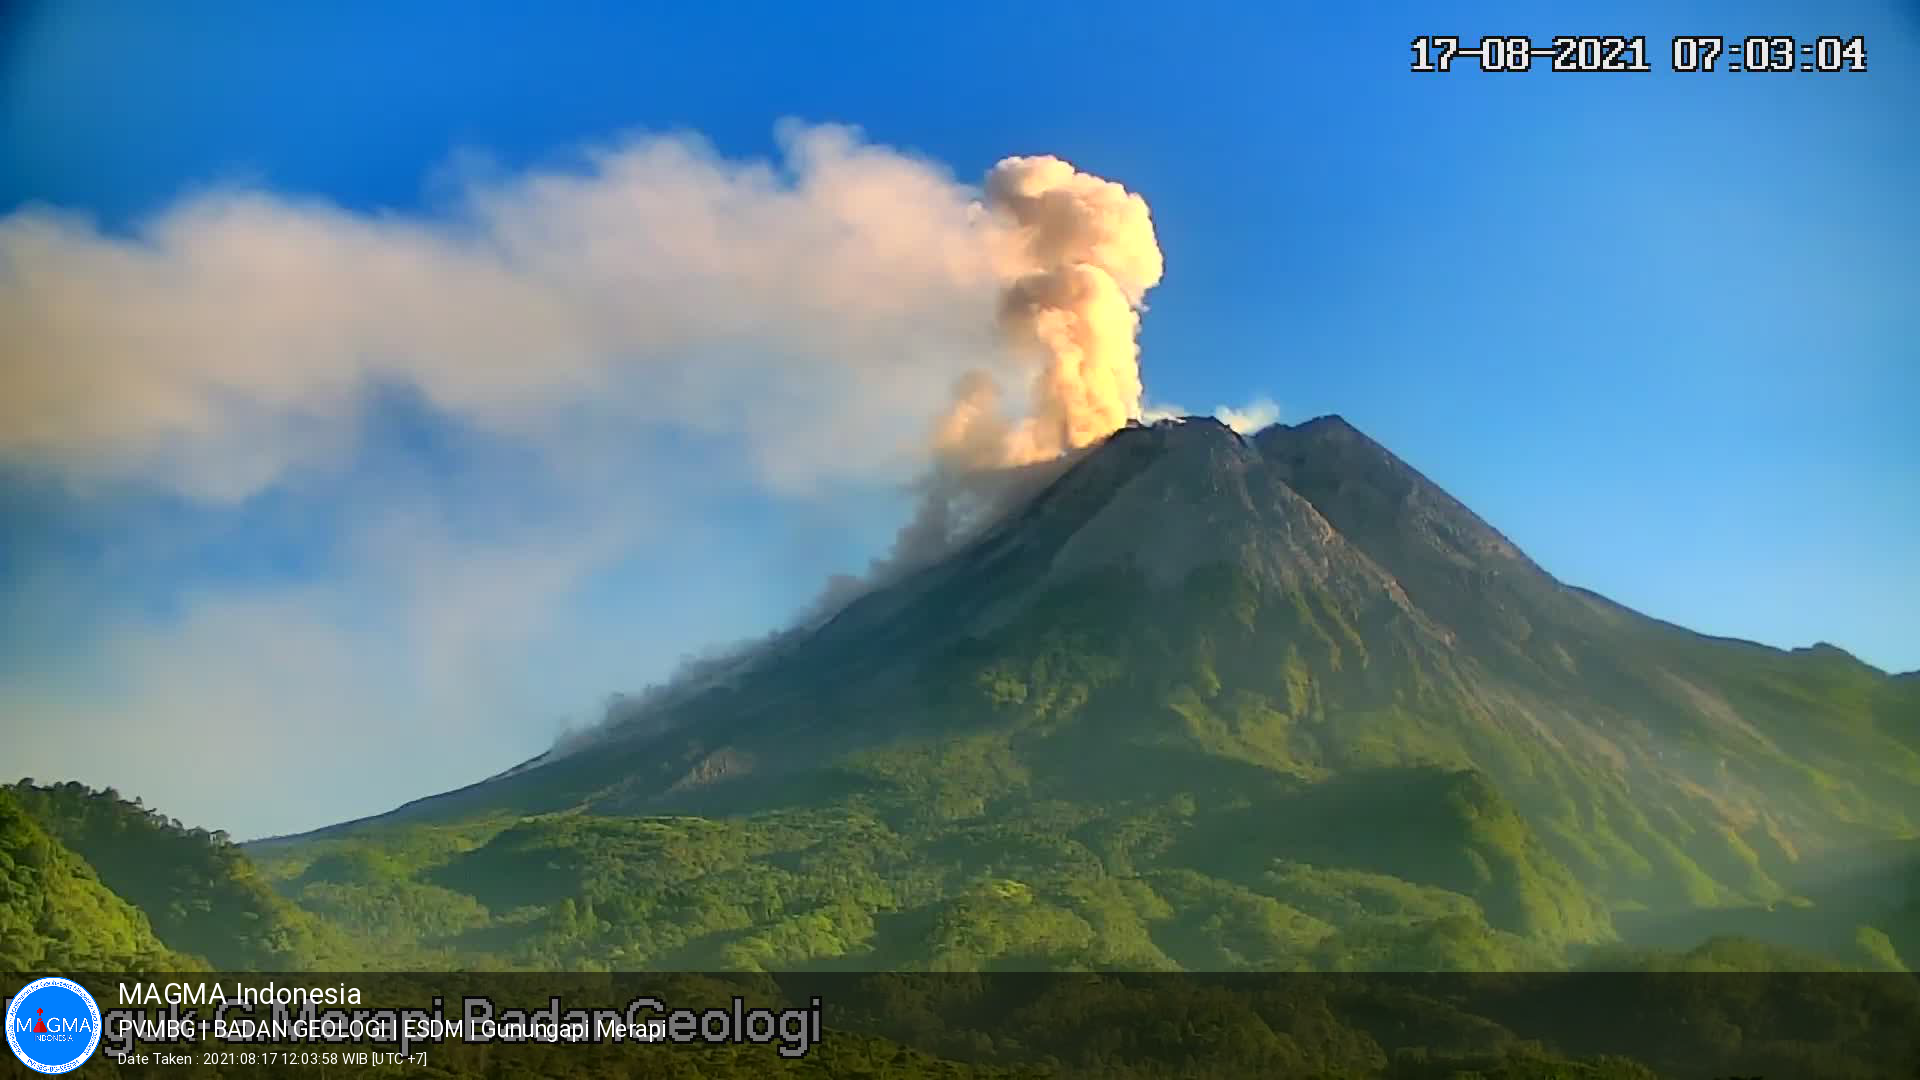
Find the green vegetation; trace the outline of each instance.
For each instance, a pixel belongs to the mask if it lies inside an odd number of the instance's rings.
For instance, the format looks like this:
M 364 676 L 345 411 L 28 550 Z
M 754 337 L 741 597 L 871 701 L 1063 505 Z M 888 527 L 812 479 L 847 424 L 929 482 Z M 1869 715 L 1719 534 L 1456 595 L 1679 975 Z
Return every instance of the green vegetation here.
M 24 811 L 11 790 L 0 788 L 0 971 L 117 971 L 134 972 L 191 970 L 199 966 L 194 960 L 172 953 L 155 936 L 146 916 L 103 885 L 89 864 L 50 835 Z
M 1043 593 L 1023 617 L 929 653 L 911 687 L 846 714 L 838 752 L 804 754 L 760 782 L 684 784 L 661 772 L 663 794 L 637 804 L 632 761 L 598 756 L 534 771 L 478 806 L 242 848 L 104 792 L 17 784 L 12 796 L 146 917 L 164 945 L 232 969 L 385 967 L 580 970 L 1528 971 L 1576 967 L 1613 945 L 1679 949 L 1728 932 L 1790 945 L 1850 967 L 1902 971 L 1920 950 L 1915 845 L 1871 830 L 1889 816 L 1878 808 L 1841 820 L 1835 835 L 1882 839 L 1816 859 L 1793 850 L 1812 841 L 1807 819 L 1737 821 L 1686 787 L 1629 789 L 1619 777 L 1517 735 L 1466 691 L 1464 669 L 1325 597 L 1266 589 L 1246 576 L 1205 570 L 1170 594 L 1121 574 Z M 1356 635 L 1377 655 L 1402 648 L 1401 679 L 1374 677 L 1357 658 Z M 918 719 L 890 739 L 861 726 L 899 707 Z M 1822 872 L 1855 863 L 1880 875 L 1869 881 Z M 1817 680 L 1836 677 L 1826 656 L 1811 656 Z M 816 691 L 827 714 L 841 703 L 830 691 Z M 672 735 L 654 753 L 671 763 Z
M 143 915 L 143 927 L 170 948 L 225 970 L 290 970 L 356 967 L 344 939 L 274 892 L 243 853 L 225 834 L 190 827 L 118 796 L 113 790 L 95 791 L 72 781 L 43 787 L 24 780 L 4 790 L 9 803 L 30 815 L 51 838 L 79 857 L 108 889 Z
M 347 827 L 241 847 L 100 791 L 22 784 L 6 791 L 7 946 L 18 962 L 108 966 L 178 949 L 223 968 L 778 973 L 941 972 L 940 980 L 879 985 L 831 1060 L 835 1076 L 1005 1075 L 994 1068 L 1092 1076 L 1645 1077 L 1676 1062 L 1787 1063 L 1790 1075 L 1868 1075 L 1873 1069 L 1835 1049 L 1913 1018 L 1910 977 L 1846 983 L 1811 1011 L 1757 996 L 1687 997 L 1705 972 L 1907 972 L 1920 957 L 1920 677 L 1889 677 L 1827 646 L 1791 652 L 1697 636 L 1560 585 L 1419 475 L 1344 425 L 1317 423 L 1244 442 L 1224 430 L 1128 431 L 974 548 L 859 602 L 732 679 L 652 707 L 645 737 L 617 729 L 590 750 Z M 1678 980 L 1659 1004 L 1622 999 L 1582 1023 L 1580 1002 L 1533 1000 L 1520 972 L 1625 971 Z M 535 1048 L 483 1060 L 443 1059 L 449 1075 L 616 1071 L 597 1051 L 550 1058 Z M 1477 972 L 1514 991 L 1471 1013 L 1450 994 L 1380 979 L 1381 972 Z M 1117 973 L 1321 973 L 1251 993 L 1197 978 L 1141 989 Z M 663 1055 L 647 1075 L 758 1075 L 769 1057 Z M 981 978 L 1032 970 L 1084 973 L 996 1003 Z M 1645 1063 L 1619 1060 L 1585 1031 L 1655 1032 Z
M 1579 966 L 1592 950 L 1628 939 L 1685 948 L 1733 925 L 1861 967 L 1902 970 L 1915 943 L 1897 904 L 1786 897 L 1776 881 L 1794 868 L 1762 822 L 1740 831 L 1693 802 L 1649 803 L 1603 772 L 1539 750 L 1442 688 L 1464 676 L 1434 659 L 1411 686 L 1326 675 L 1357 619 L 1265 591 L 1244 577 L 1207 572 L 1171 598 L 1121 576 L 1047 593 L 1024 618 L 938 651 L 920 669 L 916 735 L 848 738 L 849 748 L 755 783 L 693 787 L 678 812 L 637 812 L 624 779 L 620 801 L 577 786 L 579 773 L 530 779 L 469 813 L 379 823 L 255 848 L 265 876 L 288 897 L 389 959 L 412 966 L 611 970 L 1539 970 Z M 1753 916 L 1771 908 L 1827 935 L 1775 934 Z M 1343 712 L 1335 703 L 1372 693 L 1374 709 Z M 1875 865 L 1908 865 L 1910 854 L 1883 849 Z M 1179 641 L 1155 629 L 1172 624 L 1193 631 Z

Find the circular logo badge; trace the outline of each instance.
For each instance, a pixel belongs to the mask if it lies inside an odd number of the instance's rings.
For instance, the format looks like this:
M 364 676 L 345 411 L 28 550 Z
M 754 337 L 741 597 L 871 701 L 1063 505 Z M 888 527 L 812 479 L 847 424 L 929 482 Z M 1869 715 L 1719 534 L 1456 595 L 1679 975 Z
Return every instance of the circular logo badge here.
M 93 1055 L 102 1038 L 102 1016 L 95 1000 L 86 989 L 74 981 L 59 977 L 46 977 L 30 983 L 9 1001 L 5 1016 L 7 1042 L 16 1057 L 29 1068 L 44 1074 L 60 1074 L 78 1068 Z

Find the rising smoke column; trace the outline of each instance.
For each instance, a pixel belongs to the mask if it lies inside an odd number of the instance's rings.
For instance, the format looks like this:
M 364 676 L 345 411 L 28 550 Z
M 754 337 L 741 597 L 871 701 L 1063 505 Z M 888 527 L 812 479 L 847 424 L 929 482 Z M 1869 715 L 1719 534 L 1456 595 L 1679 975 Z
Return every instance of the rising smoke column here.
M 1099 440 L 1140 415 L 1143 391 L 1136 338 L 1145 294 L 1162 276 L 1163 262 L 1145 200 L 1114 182 L 1083 173 L 1059 158 L 1041 156 L 1004 158 L 986 176 L 984 208 L 995 234 L 996 268 L 1004 283 L 997 316 L 1000 335 L 1021 361 L 1034 369 L 1025 414 L 1013 421 L 1004 417 L 1005 388 L 986 370 L 969 371 L 956 388 L 955 400 L 935 435 L 936 458 L 943 466 L 961 471 L 1021 465 L 1050 460 Z
M 996 316 L 998 335 L 1021 367 L 1031 372 L 1025 401 L 1013 400 L 995 371 L 971 369 L 956 382 L 951 403 L 933 433 L 933 462 L 914 515 L 864 577 L 837 575 L 830 581 L 808 618 L 829 615 L 860 594 L 937 560 L 986 528 L 1058 474 L 1075 451 L 1089 446 L 1142 415 L 1143 392 L 1137 336 L 1145 292 L 1160 280 L 1164 266 L 1145 199 L 1117 183 L 1084 173 L 1057 157 L 1004 158 L 988 173 L 979 212 L 1001 285 Z
M 45 474 L 80 491 L 153 491 L 223 514 L 268 491 L 341 504 L 340 563 L 282 590 L 183 596 L 179 620 L 134 619 L 126 641 L 88 642 L 90 652 L 144 656 L 124 695 L 89 699 L 94 713 L 243 720 L 266 702 L 323 702 L 345 685 L 367 694 L 354 715 L 474 717 L 498 711 L 529 633 L 591 574 L 653 541 L 712 489 L 799 497 L 918 478 L 926 510 L 898 539 L 891 565 L 936 556 L 1060 467 L 1062 453 L 1092 443 L 1140 411 L 1136 312 L 1162 268 L 1144 201 L 1049 157 L 1005 159 L 976 187 L 934 162 L 866 141 L 855 128 L 781 124 L 777 160 L 730 160 L 697 136 L 636 133 L 584 148 L 575 162 L 531 170 L 453 169 L 432 205 L 373 213 L 246 185 L 194 190 L 113 231 L 74 211 L 37 204 L 0 213 L 0 466 Z M 389 399 L 518 464 L 483 484 L 437 484 L 388 467 L 375 438 Z M 395 641 L 341 615 L 380 603 L 424 708 L 338 675 L 392 659 Z M 691 484 L 682 444 L 727 448 Z M 63 596 L 72 566 L 47 559 L 51 585 L 22 595 Z M 34 704 L 37 730 L 60 730 L 62 713 Z M 715 668 L 702 661 L 675 682 L 703 682 Z

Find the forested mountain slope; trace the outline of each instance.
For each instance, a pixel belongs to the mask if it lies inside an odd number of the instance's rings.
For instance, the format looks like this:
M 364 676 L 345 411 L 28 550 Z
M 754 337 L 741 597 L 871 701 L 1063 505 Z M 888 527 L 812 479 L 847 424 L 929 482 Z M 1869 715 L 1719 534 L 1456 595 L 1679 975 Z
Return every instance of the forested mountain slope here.
M 392 949 L 492 963 L 637 967 L 1512 969 L 1579 964 L 1592 948 L 1815 920 L 1820 942 L 1850 963 L 1891 966 L 1915 959 L 1901 911 L 1911 909 L 1910 840 L 1920 828 L 1920 688 L 1825 646 L 1791 652 L 1697 635 L 1561 583 L 1424 476 L 1336 417 L 1243 437 L 1208 419 L 1126 428 L 1076 462 L 1048 487 L 954 556 L 855 601 L 822 627 L 783 636 L 716 681 L 621 715 L 589 746 L 375 819 L 253 847 L 286 894 Z M 1835 881 L 1878 882 L 1837 896 Z
M 0 788 L 0 972 L 83 971 L 141 972 L 191 970 L 199 964 L 167 949 L 155 936 L 145 915 L 104 886 L 90 865 L 51 836 L 22 807 L 10 789 Z
M 171 950 L 193 955 L 221 970 L 286 970 L 357 967 L 351 946 L 339 935 L 276 893 L 260 876 L 249 858 L 224 834 L 191 827 L 119 796 L 113 789 L 96 790 L 71 782 L 40 786 L 24 780 L 0 791 L 61 847 L 79 855 L 111 893 L 136 909 L 153 934 Z

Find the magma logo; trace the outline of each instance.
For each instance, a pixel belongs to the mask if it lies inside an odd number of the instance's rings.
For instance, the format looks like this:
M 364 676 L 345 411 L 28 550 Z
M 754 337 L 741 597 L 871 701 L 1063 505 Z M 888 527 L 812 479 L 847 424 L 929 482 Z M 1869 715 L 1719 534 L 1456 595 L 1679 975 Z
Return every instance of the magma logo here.
M 57 976 L 33 981 L 8 1001 L 5 1020 L 7 1041 L 15 1056 L 31 1069 L 44 1074 L 60 1074 L 76 1069 L 91 1057 L 101 1041 L 102 1018 L 94 997 L 78 983 Z

